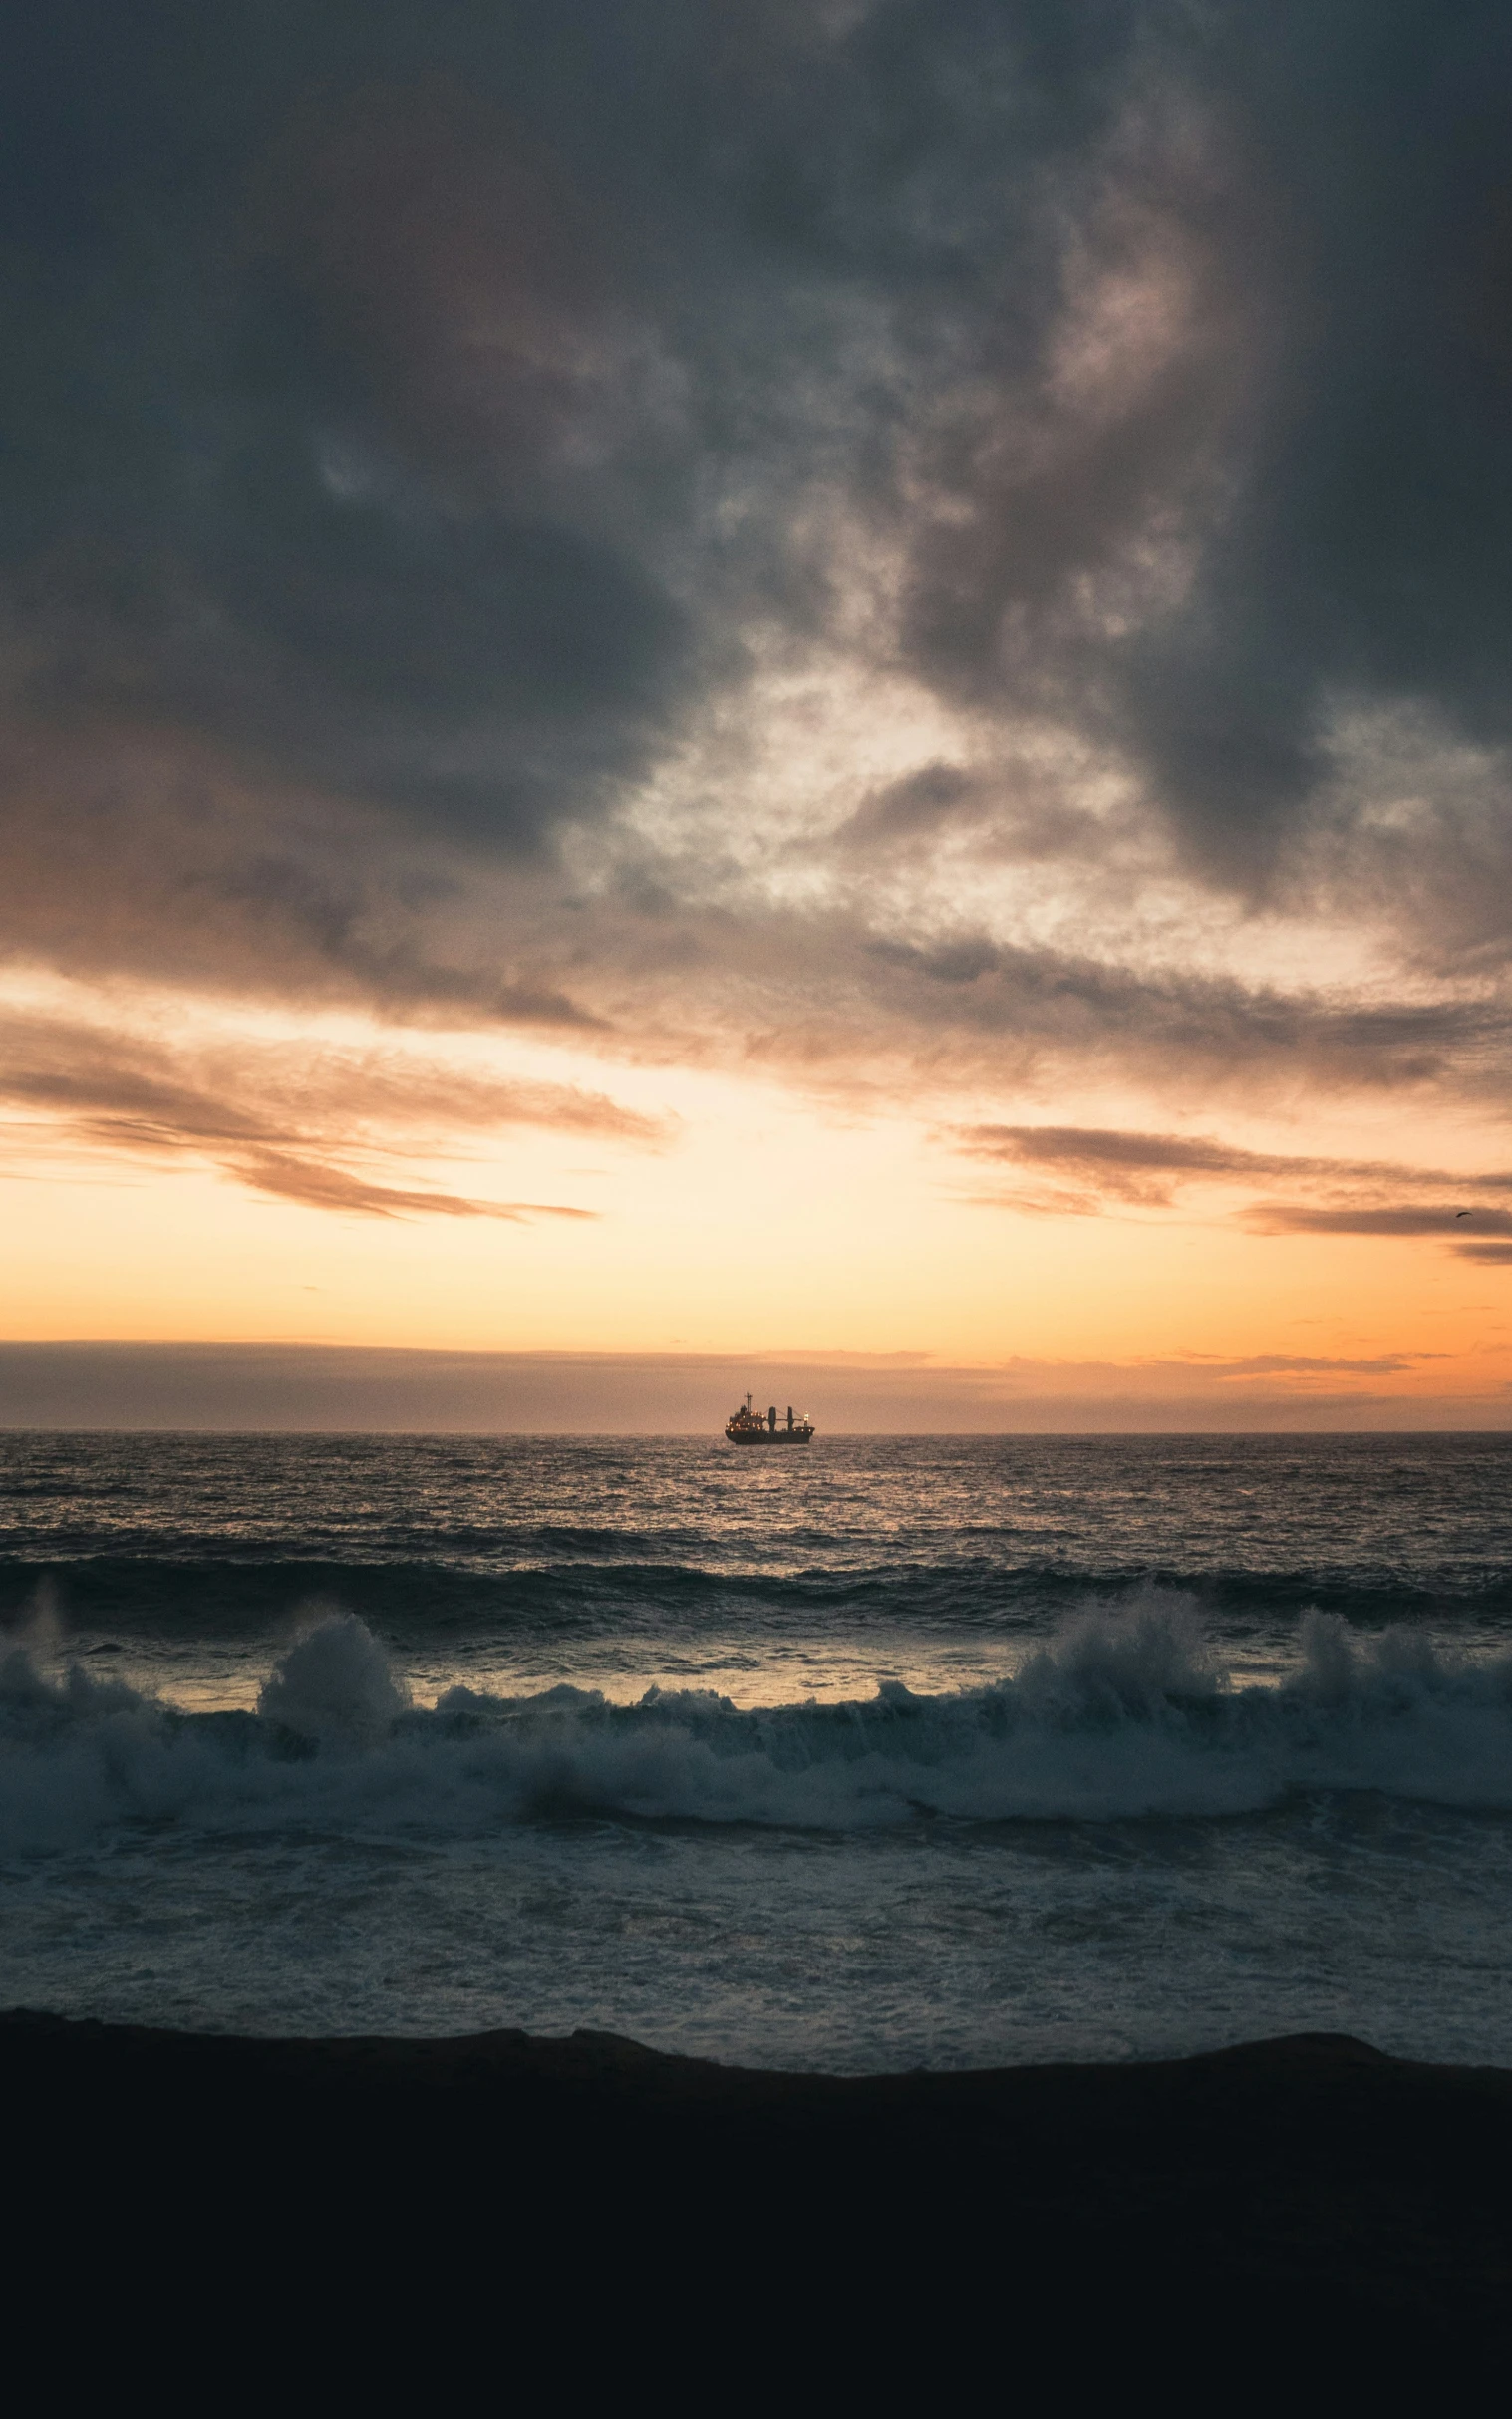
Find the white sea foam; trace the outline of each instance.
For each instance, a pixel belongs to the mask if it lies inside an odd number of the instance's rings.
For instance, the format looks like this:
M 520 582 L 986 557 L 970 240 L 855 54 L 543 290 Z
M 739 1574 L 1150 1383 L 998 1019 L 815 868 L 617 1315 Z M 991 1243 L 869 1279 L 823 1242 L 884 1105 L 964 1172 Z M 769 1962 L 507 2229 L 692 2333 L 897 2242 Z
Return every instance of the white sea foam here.
M 33 1646 L 18 1646 L 0 1666 L 0 1848 L 17 1853 L 77 1842 L 112 1824 L 149 1822 L 219 1828 L 293 1823 L 473 1832 L 523 1820 L 576 1813 L 844 1830 L 938 1817 L 969 1821 L 1214 1816 L 1257 1810 L 1303 1791 L 1368 1790 L 1470 1809 L 1512 1809 L 1512 1657 L 1470 1662 L 1404 1630 L 1362 1640 L 1335 1617 L 1309 1616 L 1298 1669 L 1276 1687 L 1232 1686 L 1217 1664 L 1186 1599 L 1152 1590 L 1128 1612 L 1087 1612 L 996 1685 L 925 1697 L 891 1681 L 851 1704 L 788 1703 L 746 1712 L 712 1692 L 652 1690 L 633 1706 L 568 1686 L 513 1698 L 453 1687 L 432 1707 L 417 1707 L 368 1628 L 335 1612 L 312 1622 L 267 1677 L 254 1714 L 191 1715 L 75 1666 L 49 1671 Z
M 408 1689 L 396 1678 L 385 1651 L 362 1620 L 334 1610 L 307 1622 L 299 1639 L 279 1662 L 260 1690 L 256 1709 L 261 1717 L 312 1741 L 352 1746 L 374 1744 L 387 1735 L 411 1702 Z

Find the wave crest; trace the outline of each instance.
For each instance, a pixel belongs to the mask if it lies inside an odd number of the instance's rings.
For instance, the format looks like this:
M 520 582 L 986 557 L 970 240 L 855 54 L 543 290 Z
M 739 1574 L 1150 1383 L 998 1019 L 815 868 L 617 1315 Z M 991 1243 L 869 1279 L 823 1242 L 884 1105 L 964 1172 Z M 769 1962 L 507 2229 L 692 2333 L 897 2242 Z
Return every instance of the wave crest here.
M 111 1824 L 163 1820 L 218 1829 L 311 1821 L 471 1832 L 570 1813 L 844 1829 L 936 1817 L 967 1821 L 1208 1816 L 1258 1810 L 1303 1790 L 1370 1790 L 1470 1808 L 1512 1808 L 1512 1658 L 1469 1662 L 1404 1629 L 1361 1640 L 1336 1616 L 1312 1614 L 1303 1627 L 1299 1667 L 1277 1686 L 1233 1686 L 1216 1661 L 1189 1599 L 1154 1589 L 1127 1611 L 1089 1610 L 997 1683 L 933 1697 L 884 1681 L 869 1700 L 792 1703 L 748 1711 L 711 1692 L 652 1689 L 634 1705 L 566 1685 L 515 1698 L 454 1686 L 431 1707 L 415 1707 L 374 1635 L 354 1616 L 332 1612 L 315 1619 L 269 1673 L 254 1713 L 189 1714 L 74 1665 L 50 1675 L 34 1647 L 18 1646 L 0 1663 L 0 1846 L 12 1853 L 69 1845 Z
M 294 1646 L 275 1665 L 257 1697 L 257 1715 L 311 1741 L 370 1745 L 388 1733 L 411 1701 L 408 1689 L 397 1680 L 383 1647 L 360 1618 L 332 1610 L 310 1620 Z

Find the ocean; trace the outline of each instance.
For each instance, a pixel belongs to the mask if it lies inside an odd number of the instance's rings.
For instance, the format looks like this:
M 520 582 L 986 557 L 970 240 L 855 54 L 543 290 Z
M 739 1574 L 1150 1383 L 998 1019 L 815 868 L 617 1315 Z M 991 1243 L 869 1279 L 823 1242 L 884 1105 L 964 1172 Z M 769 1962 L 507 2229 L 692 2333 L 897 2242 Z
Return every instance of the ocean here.
M 6 1434 L 0 1457 L 0 2004 L 166 2025 L 272 2034 L 619 2031 L 653 2046 L 758 2065 L 850 2072 L 1175 2054 L 1295 2030 L 1350 2031 L 1398 2054 L 1512 2064 L 1512 1436 L 818 1437 L 811 1449 L 735 1450 L 719 1439 Z

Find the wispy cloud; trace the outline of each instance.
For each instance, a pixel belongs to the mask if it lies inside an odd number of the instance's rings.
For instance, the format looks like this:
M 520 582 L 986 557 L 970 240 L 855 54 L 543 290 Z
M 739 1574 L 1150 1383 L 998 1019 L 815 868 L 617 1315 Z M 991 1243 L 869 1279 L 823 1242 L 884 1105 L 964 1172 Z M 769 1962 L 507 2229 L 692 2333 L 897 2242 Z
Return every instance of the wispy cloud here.
M 1248 1203 L 1239 1213 L 1245 1226 L 1261 1234 L 1331 1234 L 1366 1237 L 1418 1237 L 1453 1243 L 1463 1256 L 1498 1260 L 1496 1247 L 1478 1248 L 1474 1237 L 1512 1234 L 1512 1211 L 1497 1207 L 1497 1197 L 1512 1193 L 1512 1173 L 1501 1169 L 1467 1173 L 1368 1160 L 1258 1152 L 1205 1135 L 1044 1125 L 976 1124 L 949 1128 L 951 1145 L 965 1157 L 1036 1171 L 1047 1170 L 1074 1179 L 1074 1186 L 972 1197 L 991 1205 L 1035 1214 L 1097 1215 L 1119 1205 L 1153 1211 L 1170 1208 L 1187 1189 L 1243 1186 L 1280 1177 L 1306 1186 L 1314 1199 L 1290 1202 L 1266 1199 Z
M 1201 1364 L 1212 1377 L 1244 1381 L 1278 1376 L 1311 1377 L 1351 1375 L 1390 1376 L 1402 1373 L 1434 1356 L 1394 1354 L 1361 1358 L 1334 1356 L 1311 1356 L 1273 1353 L 1224 1360 L 1216 1356 L 1189 1356 L 1191 1362 Z
M 29 1114 L 30 1124 L 12 1139 L 80 1141 L 124 1155 L 206 1160 L 246 1187 L 313 1207 L 378 1216 L 487 1217 L 516 1222 L 538 1216 L 589 1218 L 598 1213 L 562 1205 L 495 1201 L 384 1180 L 385 1167 L 532 1127 L 652 1149 L 667 1140 L 672 1123 L 627 1109 L 602 1094 L 571 1085 L 487 1075 L 400 1050 L 359 1050 L 246 1040 L 176 1046 L 159 1037 L 35 1016 L 0 1018 L 0 1101 Z
M 387 1217 L 423 1215 L 495 1219 L 518 1224 L 538 1217 L 587 1220 L 600 1213 L 562 1205 L 496 1202 L 426 1189 L 408 1189 L 366 1181 L 343 1168 L 278 1152 L 258 1152 L 232 1162 L 231 1171 L 248 1188 L 305 1206 Z
M 1467 1231 L 1466 1223 L 1450 1204 L 1435 1207 L 1394 1204 L 1326 1207 L 1266 1202 L 1254 1204 L 1245 1214 L 1246 1222 L 1261 1232 L 1273 1234 L 1331 1234 L 1366 1237 L 1431 1237 L 1439 1240 L 1462 1239 Z M 1512 1213 L 1483 1206 L 1472 1213 L 1475 1232 L 1493 1235 L 1512 1235 Z
M 1311 1157 L 1262 1154 L 1225 1143 L 1215 1137 L 1067 1126 L 988 1124 L 954 1126 L 949 1131 L 954 1148 L 972 1159 L 1065 1172 L 1082 1180 L 1088 1209 L 1107 1199 L 1166 1207 L 1182 1183 L 1202 1180 L 1222 1182 L 1280 1175 L 1324 1176 L 1331 1164 Z

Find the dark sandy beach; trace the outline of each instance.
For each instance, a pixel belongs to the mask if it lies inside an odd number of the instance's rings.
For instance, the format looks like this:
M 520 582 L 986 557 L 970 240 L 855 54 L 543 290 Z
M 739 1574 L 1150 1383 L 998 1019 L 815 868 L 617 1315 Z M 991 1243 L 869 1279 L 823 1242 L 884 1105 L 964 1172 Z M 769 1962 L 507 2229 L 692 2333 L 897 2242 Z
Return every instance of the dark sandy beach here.
M 10 2104 L 12 2201 L 60 2220 L 128 2193 L 154 2264 L 206 2253 L 235 2267 L 243 2237 L 289 2261 L 351 2262 L 368 2279 L 400 2258 L 413 2291 L 417 2260 L 508 2277 L 540 2311 L 566 2290 L 667 2305 L 710 2290 L 783 2294 L 784 2326 L 819 2326 L 826 2298 L 866 2308 L 868 2329 L 980 2302 L 1103 2354 L 1126 2326 L 1176 2325 L 1187 2343 L 1240 2329 L 1256 2357 L 1300 2341 L 1378 2357 L 1441 2346 L 1461 2357 L 1512 2338 L 1507 2316 L 1512 2272 L 1512 2072 L 1398 2061 L 1346 2036 L 1308 2035 L 1173 2061 L 844 2079 L 738 2069 L 654 2053 L 609 2035 L 270 2040 L 181 2034 L 14 2012 L 0 2019 Z

